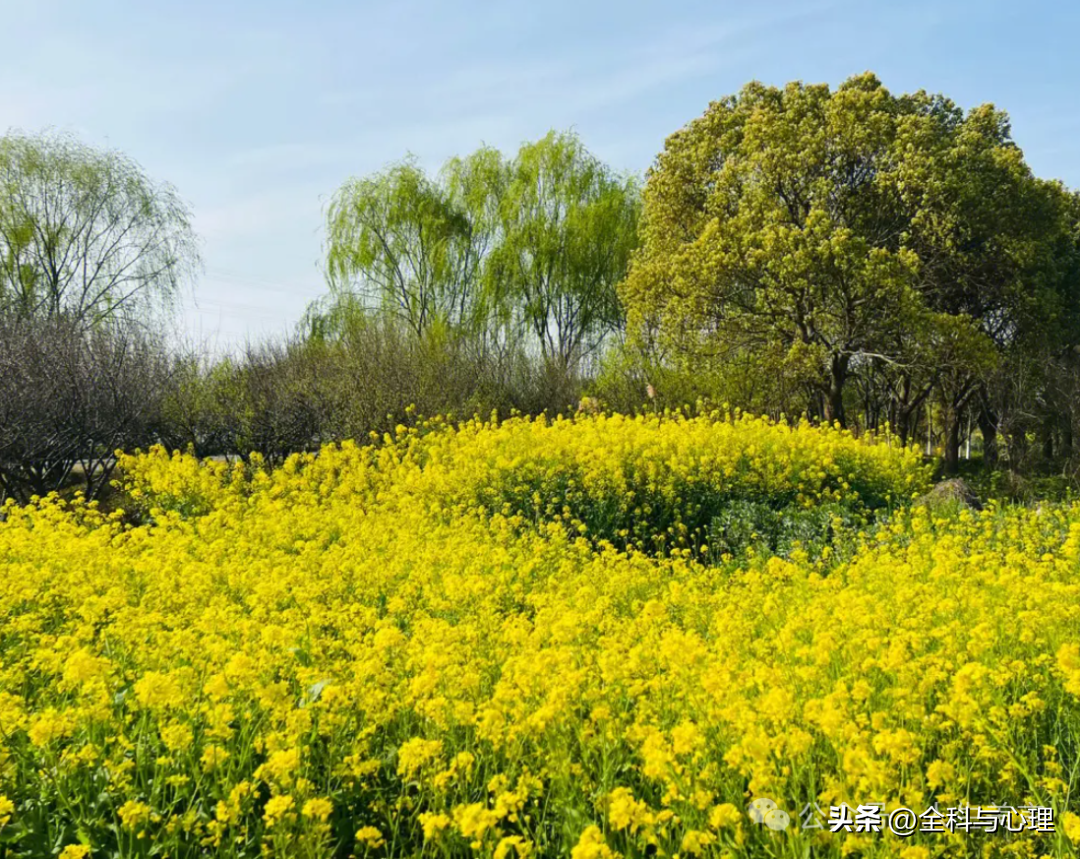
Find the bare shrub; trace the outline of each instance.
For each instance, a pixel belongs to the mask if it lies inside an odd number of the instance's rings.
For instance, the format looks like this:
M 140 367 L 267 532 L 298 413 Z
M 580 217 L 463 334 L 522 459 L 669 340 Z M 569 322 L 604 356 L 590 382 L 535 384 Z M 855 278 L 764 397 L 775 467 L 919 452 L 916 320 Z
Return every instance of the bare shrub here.
M 80 483 L 87 497 L 95 499 L 110 482 L 116 449 L 143 446 L 155 441 L 161 403 L 170 383 L 169 363 L 159 343 L 137 327 L 118 323 L 87 328 L 78 320 L 63 316 L 46 319 L 22 318 L 0 315 L 0 492 L 21 501 Z

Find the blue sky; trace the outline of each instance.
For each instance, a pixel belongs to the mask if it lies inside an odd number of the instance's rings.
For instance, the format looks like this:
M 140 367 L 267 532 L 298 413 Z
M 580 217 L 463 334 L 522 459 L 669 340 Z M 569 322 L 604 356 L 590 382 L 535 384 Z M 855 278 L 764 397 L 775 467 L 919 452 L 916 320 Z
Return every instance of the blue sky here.
M 325 292 L 321 272 L 323 211 L 330 195 L 348 177 L 373 172 L 410 151 L 429 167 L 485 143 L 510 151 L 552 128 L 575 128 L 594 152 L 619 169 L 643 174 L 669 134 L 751 78 L 778 85 L 793 79 L 833 83 L 870 68 L 895 92 L 923 88 L 946 93 L 966 108 L 989 100 L 1010 112 L 1015 137 L 1036 173 L 1080 188 L 1080 4 L 1065 0 L 1014 2 L 702 2 L 464 2 L 346 2 L 342 0 L 141 3 L 110 0 L 0 0 L 5 39 L 0 54 L 0 130 L 58 128 L 128 153 L 154 177 L 172 182 L 193 208 L 206 270 L 184 300 L 180 330 L 219 349 L 291 329 L 310 301 Z

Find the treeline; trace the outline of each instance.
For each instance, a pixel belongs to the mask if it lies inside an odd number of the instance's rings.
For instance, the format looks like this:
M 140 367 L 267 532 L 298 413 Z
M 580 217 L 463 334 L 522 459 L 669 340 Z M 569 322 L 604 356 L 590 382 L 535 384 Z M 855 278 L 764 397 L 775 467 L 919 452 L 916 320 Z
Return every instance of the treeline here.
M 941 451 L 947 472 L 971 449 L 989 466 L 1028 470 L 1071 465 L 1080 418 L 1080 197 L 1060 183 L 1035 177 L 1012 140 L 1007 116 L 988 105 L 965 112 L 940 94 L 893 95 L 868 73 L 838 87 L 747 85 L 671 136 L 642 183 L 602 164 L 574 134 L 554 132 L 509 156 L 487 147 L 448 162 L 432 177 L 411 158 L 341 187 L 327 208 L 325 297 L 312 306 L 292 336 L 218 357 L 165 345 L 162 323 L 200 266 L 190 213 L 171 187 L 153 181 L 125 156 L 91 149 L 66 136 L 9 134 L 0 144 L 0 493 L 23 499 L 80 481 L 92 495 L 109 484 L 113 450 L 160 442 L 214 456 L 258 451 L 271 460 L 329 441 L 384 432 L 421 415 L 679 407 L 702 399 L 755 412 L 840 422 L 861 431 L 889 425 L 905 439 Z
M 162 333 L 173 299 L 200 263 L 187 209 L 168 186 L 157 184 L 121 154 L 94 151 L 67 137 L 10 135 L 0 142 L 0 316 L 5 334 L 0 345 L 0 418 L 0 493 L 23 500 L 79 482 L 91 496 L 109 487 L 115 450 L 160 443 L 210 456 L 258 452 L 271 462 L 326 442 L 387 431 L 420 415 L 564 412 L 575 408 L 604 348 L 625 326 L 615 287 L 626 271 L 641 201 L 637 183 L 606 168 L 572 134 L 551 134 L 507 159 L 490 148 L 452 162 L 433 180 L 409 160 L 342 188 L 329 209 L 327 271 L 330 294 L 311 308 L 293 335 L 285 340 L 250 344 L 235 355 L 217 356 L 167 343 Z

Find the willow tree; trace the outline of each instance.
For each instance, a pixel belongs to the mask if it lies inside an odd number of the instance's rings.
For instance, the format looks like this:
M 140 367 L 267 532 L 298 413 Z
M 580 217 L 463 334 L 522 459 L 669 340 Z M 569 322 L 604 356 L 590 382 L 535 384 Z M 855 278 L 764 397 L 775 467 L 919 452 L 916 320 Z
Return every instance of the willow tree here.
M 589 152 L 575 134 L 552 132 L 540 140 L 523 146 L 509 166 L 508 182 L 501 192 L 499 211 L 500 238 L 487 263 L 486 284 L 495 305 L 516 318 L 536 340 L 546 360 L 563 371 L 594 353 L 608 334 L 622 326 L 622 310 L 616 287 L 625 275 L 632 250 L 636 245 L 640 199 L 636 180 L 616 173 Z
M 92 148 L 69 136 L 56 134 L 32 136 L 14 132 L 0 139 L 0 311 L 22 317 L 53 318 L 63 316 L 87 324 L 120 317 L 136 318 L 168 306 L 199 262 L 189 210 L 171 186 L 153 181 L 135 162 L 119 153 Z
M 458 325 L 467 321 L 473 313 L 479 257 L 468 212 L 453 201 L 444 187 L 429 178 L 411 157 L 375 175 L 349 181 L 335 194 L 329 209 L 327 271 L 334 299 L 345 307 L 358 301 L 361 306 L 389 312 L 419 336 L 438 324 Z
M 338 328 L 342 319 L 374 311 L 392 314 L 421 338 L 434 329 L 465 332 L 484 341 L 524 343 L 563 371 L 590 355 L 623 318 L 616 287 L 626 274 L 630 251 L 635 246 L 639 196 L 635 180 L 619 175 L 592 155 L 575 135 L 554 133 L 522 147 L 512 159 L 486 146 L 466 157 L 450 159 L 437 176 L 430 177 L 412 158 L 366 178 L 350 180 L 335 194 L 328 213 L 328 275 L 332 295 L 308 315 L 312 331 Z

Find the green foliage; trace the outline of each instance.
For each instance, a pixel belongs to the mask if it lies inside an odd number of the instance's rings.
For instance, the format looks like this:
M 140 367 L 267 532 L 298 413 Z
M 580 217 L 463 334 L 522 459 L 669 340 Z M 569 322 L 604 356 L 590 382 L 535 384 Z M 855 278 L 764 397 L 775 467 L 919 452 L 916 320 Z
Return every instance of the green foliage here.
M 96 150 L 66 135 L 31 136 L 13 133 L 0 139 L 0 311 L 21 316 L 65 316 L 93 324 L 115 317 L 140 318 L 167 305 L 198 265 L 198 254 L 187 207 L 170 186 L 153 182 L 133 161 L 116 152 Z
M 615 287 L 624 276 L 635 241 L 639 204 L 636 182 L 614 174 L 586 150 L 576 135 L 550 133 L 539 141 L 523 146 L 509 168 L 509 180 L 499 204 L 501 238 L 488 259 L 488 284 L 497 307 L 508 317 L 519 317 L 538 342 L 545 358 L 564 368 L 594 352 L 607 334 L 621 326 L 622 310 Z
M 637 340 L 616 344 L 604 354 L 597 374 L 589 380 L 588 393 L 606 408 L 616 412 L 630 414 L 642 411 L 688 408 L 700 402 L 721 406 L 736 404 L 747 413 L 768 415 L 778 420 L 783 415 L 796 416 L 805 410 L 804 389 L 799 385 L 800 375 L 794 366 L 795 352 L 782 355 L 734 349 L 722 359 L 708 355 L 690 355 L 677 351 L 665 352 L 645 347 Z
M 762 419 L 711 411 L 688 417 L 678 412 L 628 418 L 619 415 L 509 424 L 486 458 L 449 490 L 449 510 L 463 503 L 476 503 L 501 516 L 520 516 L 523 527 L 547 520 L 561 522 L 575 538 L 656 554 L 685 550 L 719 562 L 724 554 L 742 554 L 755 547 L 786 554 L 799 547 L 820 553 L 841 526 L 869 523 L 877 512 L 891 510 L 923 488 L 928 472 L 914 452 L 892 447 L 890 439 L 855 441 L 849 434 L 802 425 L 796 428 Z M 424 479 L 437 482 L 460 452 L 439 450 L 436 455 L 420 445 L 416 456 L 428 469 Z M 688 426 L 685 445 L 671 446 L 671 433 Z M 812 508 L 824 508 L 828 513 L 818 517 L 806 513 Z M 764 463 L 782 460 L 783 468 L 774 470 Z M 816 438 L 822 446 L 803 446 Z M 576 429 L 580 439 L 568 441 Z
M 441 329 L 441 336 L 468 335 L 496 344 L 527 340 L 546 360 L 564 371 L 590 355 L 623 319 L 615 285 L 623 278 L 636 237 L 638 190 L 635 181 L 616 175 L 589 153 L 575 135 L 551 133 L 537 142 L 524 145 L 512 160 L 489 148 L 447 162 L 437 179 L 431 179 L 410 159 L 373 176 L 346 183 L 335 196 L 328 215 L 328 273 L 332 288 L 329 300 L 313 307 L 304 326 L 310 334 L 339 337 L 354 318 L 376 311 L 401 319 L 418 337 Z
M 857 512 L 849 505 L 835 503 L 806 508 L 793 505 L 775 506 L 763 501 L 751 500 L 734 500 L 713 517 L 709 528 L 708 557 L 714 562 L 721 562 L 725 557 L 742 558 L 751 550 L 757 555 L 789 558 L 796 551 L 804 552 L 810 558 L 817 559 L 827 555 L 842 557 L 845 549 L 854 547 L 856 529 L 868 526 L 873 517 Z
M 159 440 L 171 450 L 184 449 L 201 456 L 235 452 L 241 435 L 240 428 L 244 412 L 242 408 L 243 399 L 238 389 L 235 361 L 226 358 L 210 363 L 196 355 L 182 355 L 175 358 L 172 366 L 171 383 L 163 400 L 159 424 Z
M 841 390 L 855 358 L 875 351 L 893 322 L 911 312 L 919 260 L 905 248 L 876 240 L 891 224 L 887 187 L 880 178 L 890 171 L 898 107 L 874 78 L 855 78 L 834 94 L 825 86 L 788 85 L 783 91 L 750 83 L 739 96 L 715 102 L 704 116 L 670 138 L 646 185 L 642 246 L 622 292 L 637 325 L 655 322 L 687 350 L 776 349 L 806 356 L 820 368 L 817 383 L 828 400 L 828 417 L 842 418 Z
M 944 96 L 891 94 L 871 73 L 849 79 L 837 89 L 793 83 L 778 89 L 751 82 L 737 95 L 714 102 L 705 114 L 669 138 L 645 187 L 641 244 L 621 291 L 635 335 L 651 352 L 725 362 L 750 358 L 762 373 L 782 376 L 803 391 L 804 410 L 843 422 L 852 381 L 857 383 L 869 423 L 887 416 L 906 438 L 919 410 L 936 397 L 944 416 L 947 452 L 955 464 L 960 424 L 974 397 L 990 383 L 1004 356 L 1037 341 L 1062 345 L 1080 342 L 1074 311 L 1078 260 L 1075 202 L 1060 186 L 1035 179 L 1010 137 L 1006 115 L 985 104 L 965 114 Z
M 360 293 L 407 324 L 417 335 L 438 323 L 465 324 L 473 318 L 479 256 L 467 210 L 457 204 L 444 187 L 430 180 L 411 158 L 376 175 L 346 183 L 333 198 L 328 215 L 328 275 L 336 292 L 346 294 L 354 279 L 359 279 Z

